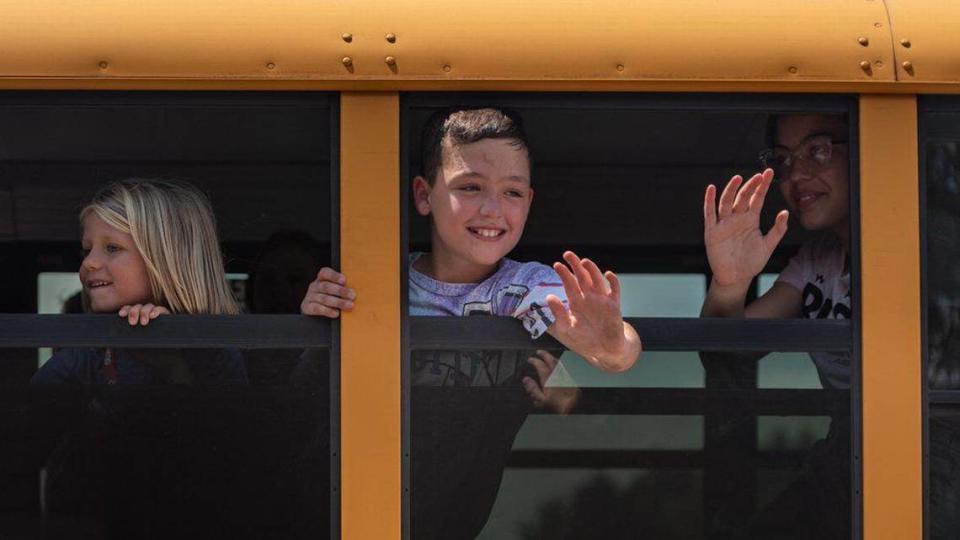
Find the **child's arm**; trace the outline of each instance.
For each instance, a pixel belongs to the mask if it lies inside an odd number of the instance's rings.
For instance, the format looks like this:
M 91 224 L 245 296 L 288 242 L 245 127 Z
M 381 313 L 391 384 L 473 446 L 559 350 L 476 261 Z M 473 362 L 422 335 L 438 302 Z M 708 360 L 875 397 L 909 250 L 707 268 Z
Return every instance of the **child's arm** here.
M 771 230 L 765 235 L 760 232 L 759 221 L 766 194 L 773 179 L 773 170 L 767 169 L 744 183 L 742 177 L 734 176 L 726 186 L 717 207 L 715 185 L 707 186 L 704 201 L 704 237 L 708 259 L 713 276 L 701 313 L 705 317 L 732 317 L 769 318 L 792 317 L 800 314 L 800 291 L 779 282 L 761 298 L 745 307 L 745 300 L 752 280 L 766 265 L 773 251 L 787 232 L 788 211 L 784 210 L 779 213 Z
M 597 368 L 607 372 L 622 372 L 633 366 L 642 351 L 641 341 L 634 328 L 623 320 L 620 309 L 620 284 L 615 274 L 609 271 L 602 273 L 595 263 L 587 259 L 582 260 L 569 250 L 563 256 L 570 268 L 560 263 L 555 263 L 554 268 L 563 283 L 569 305 L 569 310 L 556 295 L 547 295 L 547 302 L 556 320 L 547 331 L 565 346 L 580 355 Z
M 317 277 L 309 286 L 301 305 L 301 313 L 305 315 L 322 316 L 333 318 L 337 318 L 341 311 L 351 311 L 354 306 L 354 301 L 356 294 L 354 290 L 346 287 L 346 276 L 328 267 L 324 267 L 318 272 Z

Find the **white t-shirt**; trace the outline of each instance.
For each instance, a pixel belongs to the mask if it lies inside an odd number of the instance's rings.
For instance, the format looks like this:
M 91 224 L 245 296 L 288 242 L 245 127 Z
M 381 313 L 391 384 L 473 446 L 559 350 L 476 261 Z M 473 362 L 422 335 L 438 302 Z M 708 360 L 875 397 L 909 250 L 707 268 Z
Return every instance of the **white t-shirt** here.
M 802 316 L 809 319 L 851 319 L 850 273 L 846 268 L 846 254 L 838 240 L 831 235 L 824 235 L 804 244 L 799 251 L 790 261 L 777 280 L 793 287 L 802 293 Z M 850 355 L 821 352 L 809 353 L 816 365 L 823 388 L 846 389 L 850 387 Z

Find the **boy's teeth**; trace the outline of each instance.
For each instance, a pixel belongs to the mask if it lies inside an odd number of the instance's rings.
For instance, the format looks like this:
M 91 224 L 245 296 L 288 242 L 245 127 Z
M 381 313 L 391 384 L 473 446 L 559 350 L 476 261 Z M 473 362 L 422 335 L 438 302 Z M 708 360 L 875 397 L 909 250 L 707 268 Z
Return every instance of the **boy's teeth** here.
M 499 230 L 487 229 L 474 229 L 475 232 L 480 235 L 486 237 L 494 237 L 499 236 L 500 232 Z

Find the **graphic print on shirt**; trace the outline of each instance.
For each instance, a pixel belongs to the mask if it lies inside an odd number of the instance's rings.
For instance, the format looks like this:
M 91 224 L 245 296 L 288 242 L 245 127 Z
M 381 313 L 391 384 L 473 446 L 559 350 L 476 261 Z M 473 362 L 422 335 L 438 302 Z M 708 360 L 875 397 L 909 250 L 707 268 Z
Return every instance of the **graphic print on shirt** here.
M 525 373 L 523 371 L 528 355 L 523 351 L 416 351 L 411 355 L 412 371 L 411 385 L 416 386 L 449 387 L 499 387 L 517 385 Z
M 822 274 L 817 274 L 815 280 L 806 284 L 803 290 L 802 312 L 804 318 L 813 319 L 850 319 L 852 313 L 849 305 L 850 301 L 849 289 L 843 297 L 844 303 L 835 301 L 825 295 L 823 288 L 824 278 Z

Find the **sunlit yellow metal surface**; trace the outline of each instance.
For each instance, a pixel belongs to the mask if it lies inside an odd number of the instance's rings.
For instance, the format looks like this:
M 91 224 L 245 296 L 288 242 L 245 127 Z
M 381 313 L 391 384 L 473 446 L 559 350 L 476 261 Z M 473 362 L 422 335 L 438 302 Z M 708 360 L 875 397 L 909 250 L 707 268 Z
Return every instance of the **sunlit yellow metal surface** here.
M 862 96 L 860 100 L 860 152 L 861 174 L 860 198 L 861 218 L 862 340 L 863 522 L 864 540 L 922 539 L 923 492 L 921 368 L 919 187 L 916 98 L 912 96 Z
M 885 0 L 891 15 L 894 47 L 898 71 L 898 78 L 900 82 L 921 83 L 960 83 L 960 39 L 957 29 L 960 24 L 960 2 L 937 0 Z
M 0 0 L 0 78 L 38 80 L 47 78 L 127 80 L 338 81 L 348 86 L 364 80 L 379 89 L 399 88 L 403 82 L 498 81 L 504 88 L 516 81 L 715 81 L 836 82 L 853 83 L 863 87 L 895 81 L 894 50 L 884 1 L 842 0 L 809 2 L 655 0 L 628 3 L 621 0 L 486 0 L 478 2 L 439 0 L 296 1 L 240 0 L 228 2 L 169 0 L 116 0 L 86 1 Z
M 397 228 L 400 220 L 399 143 L 399 96 L 395 93 L 369 93 L 346 93 L 341 96 L 341 169 L 340 188 L 341 266 L 350 286 L 359 291 L 355 311 L 344 314 L 341 326 L 341 526 L 344 539 L 392 539 L 401 537 L 401 356 L 400 240 Z

